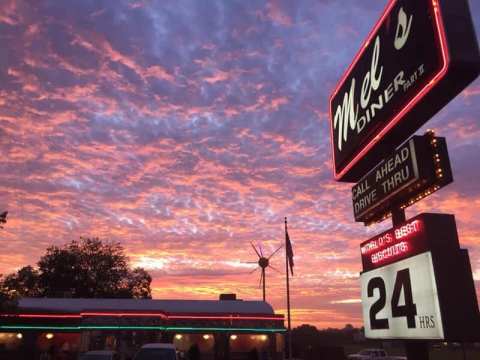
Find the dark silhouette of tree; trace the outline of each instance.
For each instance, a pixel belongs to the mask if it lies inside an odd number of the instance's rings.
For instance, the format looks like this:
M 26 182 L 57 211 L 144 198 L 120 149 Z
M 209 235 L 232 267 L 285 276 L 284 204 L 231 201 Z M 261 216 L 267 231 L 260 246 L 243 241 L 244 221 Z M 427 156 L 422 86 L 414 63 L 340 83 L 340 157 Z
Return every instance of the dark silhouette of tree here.
M 149 273 L 145 270 L 143 268 L 137 267 L 128 274 L 127 281 L 128 282 L 127 287 L 131 293 L 131 297 L 136 298 L 151 298 L 151 290 L 150 286 L 152 279 Z
M 305 357 L 307 353 L 312 352 L 313 347 L 317 344 L 319 332 L 316 327 L 308 324 L 304 324 L 297 327 L 292 330 L 292 350 L 294 357 Z
M 29 297 L 39 296 L 40 294 L 38 286 L 38 272 L 30 266 L 26 266 L 16 272 L 9 275 L 0 280 L 0 312 L 6 312 L 13 311 L 17 306 L 19 296 L 20 297 L 30 296 Z
M 8 275 L 1 283 L 2 287 L 14 292 L 19 296 L 73 297 L 78 298 L 151 298 L 151 276 L 142 268 L 130 269 L 123 247 L 117 243 L 103 242 L 97 238 L 80 238 L 80 241 L 72 241 L 61 247 L 53 246 L 47 248 L 46 254 L 41 257 L 38 263 L 38 271 L 29 266 L 23 268 L 15 274 Z
M 335 329 L 331 328 L 319 330 L 313 326 L 304 324 L 292 330 L 292 340 L 293 356 L 307 360 L 314 360 L 329 359 L 327 360 L 345 359 L 344 346 L 354 344 L 355 342 L 355 334 L 361 333 L 361 329 L 357 329 L 352 324 L 347 324 L 341 329 Z
M 7 292 L 11 292 L 14 297 L 37 297 L 41 295 L 41 290 L 39 287 L 39 275 L 38 271 L 31 266 L 25 266 L 16 272 L 8 275 L 2 280 L 2 286 Z
M 6 224 L 7 220 L 8 211 L 5 211 L 0 214 L 0 229 L 3 229 L 3 224 Z
M 3 285 L 3 280 L 0 279 L 0 312 L 7 312 L 12 311 L 16 308 L 17 304 L 17 297 L 16 297 L 14 292 L 10 291 L 6 288 Z M 1 274 L 0 277 L 1 279 Z

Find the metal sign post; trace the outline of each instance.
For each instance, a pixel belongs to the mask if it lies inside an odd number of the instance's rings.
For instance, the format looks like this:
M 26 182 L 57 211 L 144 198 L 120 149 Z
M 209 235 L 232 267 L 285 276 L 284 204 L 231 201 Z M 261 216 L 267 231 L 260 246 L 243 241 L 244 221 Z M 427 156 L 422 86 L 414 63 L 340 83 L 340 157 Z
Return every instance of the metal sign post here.
M 429 360 L 429 351 L 428 342 L 424 341 L 405 341 L 405 349 L 408 360 Z M 399 226 L 402 223 L 406 221 L 405 209 L 396 208 L 392 210 L 392 223 L 393 227 Z

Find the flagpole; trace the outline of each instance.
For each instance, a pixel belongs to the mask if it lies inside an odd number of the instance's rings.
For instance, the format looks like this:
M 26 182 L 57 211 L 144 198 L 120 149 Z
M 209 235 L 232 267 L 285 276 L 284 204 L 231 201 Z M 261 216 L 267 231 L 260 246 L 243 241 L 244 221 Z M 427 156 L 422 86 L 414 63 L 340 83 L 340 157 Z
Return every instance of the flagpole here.
M 286 252 L 285 250 L 286 256 L 285 255 L 286 261 L 286 276 L 287 298 L 287 321 L 288 326 L 287 330 L 288 350 L 288 359 L 292 359 L 292 354 L 291 323 L 290 300 L 289 277 L 289 264 L 287 246 L 287 217 L 285 217 L 285 246 Z

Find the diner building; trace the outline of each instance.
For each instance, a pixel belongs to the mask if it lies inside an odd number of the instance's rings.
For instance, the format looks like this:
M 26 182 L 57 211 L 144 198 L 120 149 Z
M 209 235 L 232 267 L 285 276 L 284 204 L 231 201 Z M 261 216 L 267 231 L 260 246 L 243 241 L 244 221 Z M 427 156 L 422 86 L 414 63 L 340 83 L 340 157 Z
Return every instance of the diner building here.
M 22 298 L 15 313 L 0 314 L 0 354 L 10 354 L 32 359 L 40 358 L 44 353 L 55 359 L 77 359 L 79 354 L 93 350 L 114 350 L 121 360 L 131 359 L 137 350 L 145 343 L 166 342 L 175 344 L 181 358 L 199 350 L 202 359 L 223 359 L 230 360 L 251 358 L 252 354 L 256 353 L 259 359 L 282 359 L 284 347 L 283 335 L 285 331 L 283 315 L 276 314 L 268 303 L 261 301 L 247 301 L 237 300 L 234 294 L 227 294 L 214 301 L 210 300 L 161 300 L 139 299 L 84 299 L 62 298 Z

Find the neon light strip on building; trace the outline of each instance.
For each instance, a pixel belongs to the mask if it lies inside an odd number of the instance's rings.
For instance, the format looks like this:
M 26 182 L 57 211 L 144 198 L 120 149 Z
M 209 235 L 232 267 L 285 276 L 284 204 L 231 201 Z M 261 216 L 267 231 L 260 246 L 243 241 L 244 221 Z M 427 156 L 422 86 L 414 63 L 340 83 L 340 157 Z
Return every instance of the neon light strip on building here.
M 195 320 L 199 319 L 201 320 L 205 319 L 214 320 L 263 320 L 284 321 L 284 315 L 262 316 L 255 316 L 229 315 L 169 315 L 162 313 L 134 313 L 118 312 L 120 313 L 112 312 L 82 312 L 79 314 L 30 314 L 26 313 L 16 314 L 0 314 L 0 316 L 24 318 L 44 318 L 55 319 L 72 318 L 95 317 L 109 316 L 114 317 L 158 317 L 166 319 L 184 319 Z
M 0 326 L 0 330 L 5 330 L 9 331 L 14 330 L 46 330 L 71 331 L 94 330 L 151 330 L 174 331 L 207 331 L 230 332 L 285 332 L 286 328 L 236 328 L 214 327 L 192 327 L 158 326 L 87 326 L 49 326 L 27 325 L 20 324 L 18 325 L 4 325 Z

